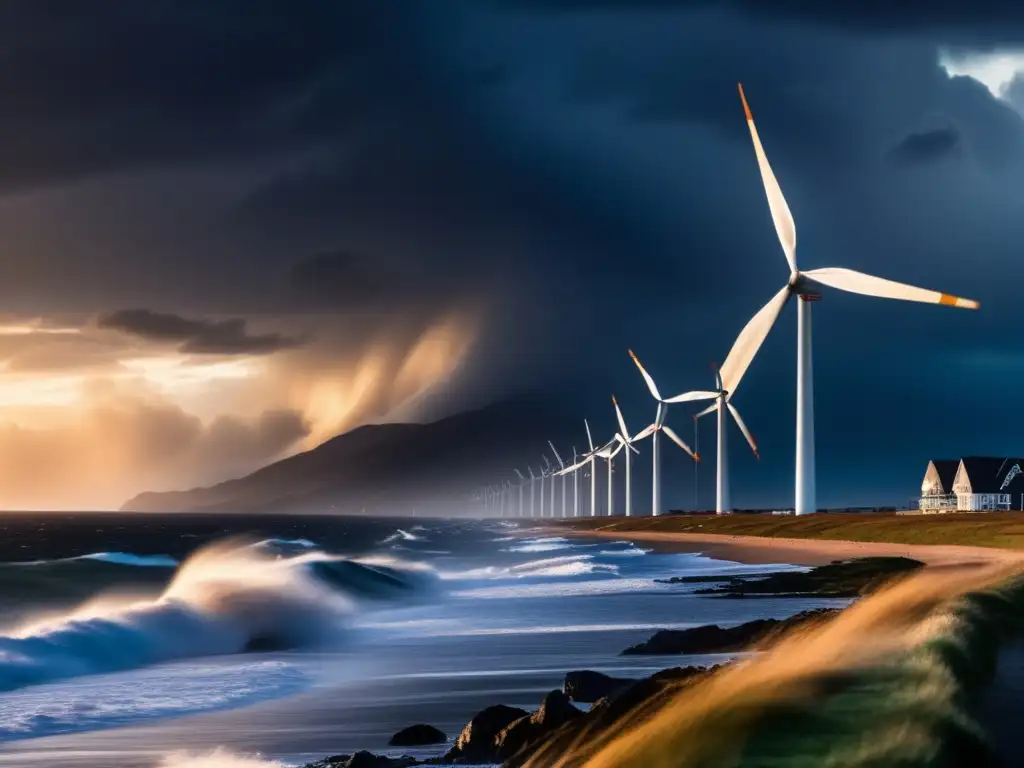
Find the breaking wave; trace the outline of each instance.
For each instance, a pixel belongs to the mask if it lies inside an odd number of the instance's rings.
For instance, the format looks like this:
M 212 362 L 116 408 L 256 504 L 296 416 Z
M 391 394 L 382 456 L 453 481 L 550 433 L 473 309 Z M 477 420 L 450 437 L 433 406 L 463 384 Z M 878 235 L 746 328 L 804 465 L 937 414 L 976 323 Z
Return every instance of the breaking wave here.
M 536 553 L 573 548 L 579 546 L 595 546 L 594 544 L 586 545 L 581 545 L 563 537 L 543 537 L 523 540 L 522 543 L 507 547 L 506 551 L 510 552 L 525 553 Z
M 504 567 L 491 566 L 464 571 L 442 573 L 441 577 L 446 580 L 467 581 L 507 579 L 522 579 L 552 577 L 573 577 L 591 574 L 603 574 L 616 575 L 620 569 L 616 565 L 597 562 L 591 554 L 557 556 L 540 559 L 516 565 Z
M 163 758 L 156 768 L 286 768 L 286 764 L 276 761 L 265 760 L 257 756 L 242 756 L 219 747 L 211 752 L 200 754 L 194 754 L 185 752 L 172 754 Z
M 396 560 L 347 560 L 312 551 L 286 557 L 259 544 L 230 541 L 206 547 L 191 555 L 157 596 L 143 598 L 120 596 L 96 597 L 70 611 L 26 624 L 0 637 L 0 691 L 62 678 L 131 669 L 179 659 L 261 650 L 306 647 L 334 643 L 343 637 L 351 613 L 361 601 L 395 600 L 430 591 L 437 578 L 427 567 L 406 565 Z

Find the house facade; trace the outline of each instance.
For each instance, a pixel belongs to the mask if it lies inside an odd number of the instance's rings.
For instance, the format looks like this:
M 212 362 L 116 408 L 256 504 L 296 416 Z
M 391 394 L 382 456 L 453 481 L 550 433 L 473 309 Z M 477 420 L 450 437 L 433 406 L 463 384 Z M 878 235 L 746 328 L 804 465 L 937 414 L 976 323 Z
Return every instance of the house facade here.
M 929 462 L 922 485 L 919 507 L 923 513 L 1006 511 L 1013 509 L 1024 509 L 1024 458 L 1004 457 L 964 457 L 958 460 L 936 459 Z

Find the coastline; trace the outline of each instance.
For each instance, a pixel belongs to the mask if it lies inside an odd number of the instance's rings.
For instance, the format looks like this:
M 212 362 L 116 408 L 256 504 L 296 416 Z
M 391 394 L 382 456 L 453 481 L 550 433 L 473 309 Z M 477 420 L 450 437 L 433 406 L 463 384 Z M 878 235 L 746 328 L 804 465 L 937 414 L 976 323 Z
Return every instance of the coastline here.
M 783 563 L 806 566 L 824 565 L 839 560 L 878 556 L 911 558 L 932 566 L 975 565 L 1024 561 L 1024 551 L 979 546 L 914 544 L 749 536 L 728 534 L 704 534 L 649 531 L 575 529 L 567 526 L 551 526 L 548 531 L 574 537 L 625 540 L 651 546 L 655 551 L 669 553 L 701 553 L 713 558 L 748 564 L 774 564 Z

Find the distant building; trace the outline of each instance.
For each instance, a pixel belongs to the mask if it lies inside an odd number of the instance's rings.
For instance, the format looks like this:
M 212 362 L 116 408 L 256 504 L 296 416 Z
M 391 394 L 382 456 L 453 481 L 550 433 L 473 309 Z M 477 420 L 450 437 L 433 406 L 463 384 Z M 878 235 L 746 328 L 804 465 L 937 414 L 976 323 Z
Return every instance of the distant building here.
M 922 484 L 919 508 L 923 513 L 1004 511 L 1024 508 L 1024 458 L 992 457 L 964 457 L 958 460 L 936 459 L 929 462 Z

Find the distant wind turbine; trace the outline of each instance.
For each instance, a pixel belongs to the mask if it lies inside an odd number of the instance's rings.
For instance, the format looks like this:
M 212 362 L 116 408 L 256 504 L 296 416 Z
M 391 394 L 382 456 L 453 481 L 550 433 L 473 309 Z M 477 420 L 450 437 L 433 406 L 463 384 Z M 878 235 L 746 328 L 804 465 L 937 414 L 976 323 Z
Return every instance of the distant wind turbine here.
M 527 481 L 527 480 L 517 467 L 514 471 L 520 480 L 518 487 L 519 504 L 518 505 L 518 517 L 522 518 L 524 516 L 523 497 L 523 488 Z
M 641 440 L 650 435 L 652 440 L 652 516 L 659 516 L 661 508 L 660 459 L 658 433 L 663 432 L 695 461 L 700 461 L 700 456 L 685 443 L 671 428 L 664 424 L 667 414 L 669 401 L 663 399 L 653 379 L 640 362 L 633 350 L 628 350 L 630 356 L 640 371 L 652 396 L 657 402 L 656 420 L 636 436 L 634 442 Z M 707 399 L 708 394 L 713 397 L 715 393 L 701 392 L 691 392 L 677 397 L 692 400 Z M 683 399 L 673 399 L 673 402 L 683 402 Z
M 535 487 L 538 477 L 532 472 L 532 467 L 528 467 L 528 472 L 530 476 L 530 517 L 535 518 Z
M 773 222 L 790 269 L 789 281 L 748 323 L 737 339 L 720 371 L 721 390 L 733 392 L 792 294 L 798 296 L 798 322 L 795 513 L 799 515 L 816 512 L 815 464 L 811 335 L 811 302 L 821 298 L 817 291 L 823 286 L 863 295 L 973 309 L 978 309 L 978 302 L 877 277 L 843 268 L 827 268 L 800 272 L 797 264 L 795 222 L 763 149 L 743 88 L 739 84 L 739 91 Z
M 625 516 L 632 516 L 631 481 L 631 470 L 632 458 L 629 452 L 640 453 L 633 445 L 637 438 L 631 438 L 618 403 L 613 394 L 612 399 L 615 410 L 618 423 L 621 430 L 617 437 L 623 444 L 630 449 L 625 452 Z M 637 437 L 641 439 L 639 434 Z
M 562 476 L 561 489 L 561 500 L 562 504 L 561 515 L 562 519 L 566 517 L 566 484 L 567 478 L 565 472 L 561 471 L 558 474 Z M 548 442 L 555 457 L 560 470 L 566 470 L 566 466 L 553 444 L 550 440 Z M 554 488 L 552 485 L 552 516 L 554 516 L 553 500 Z

